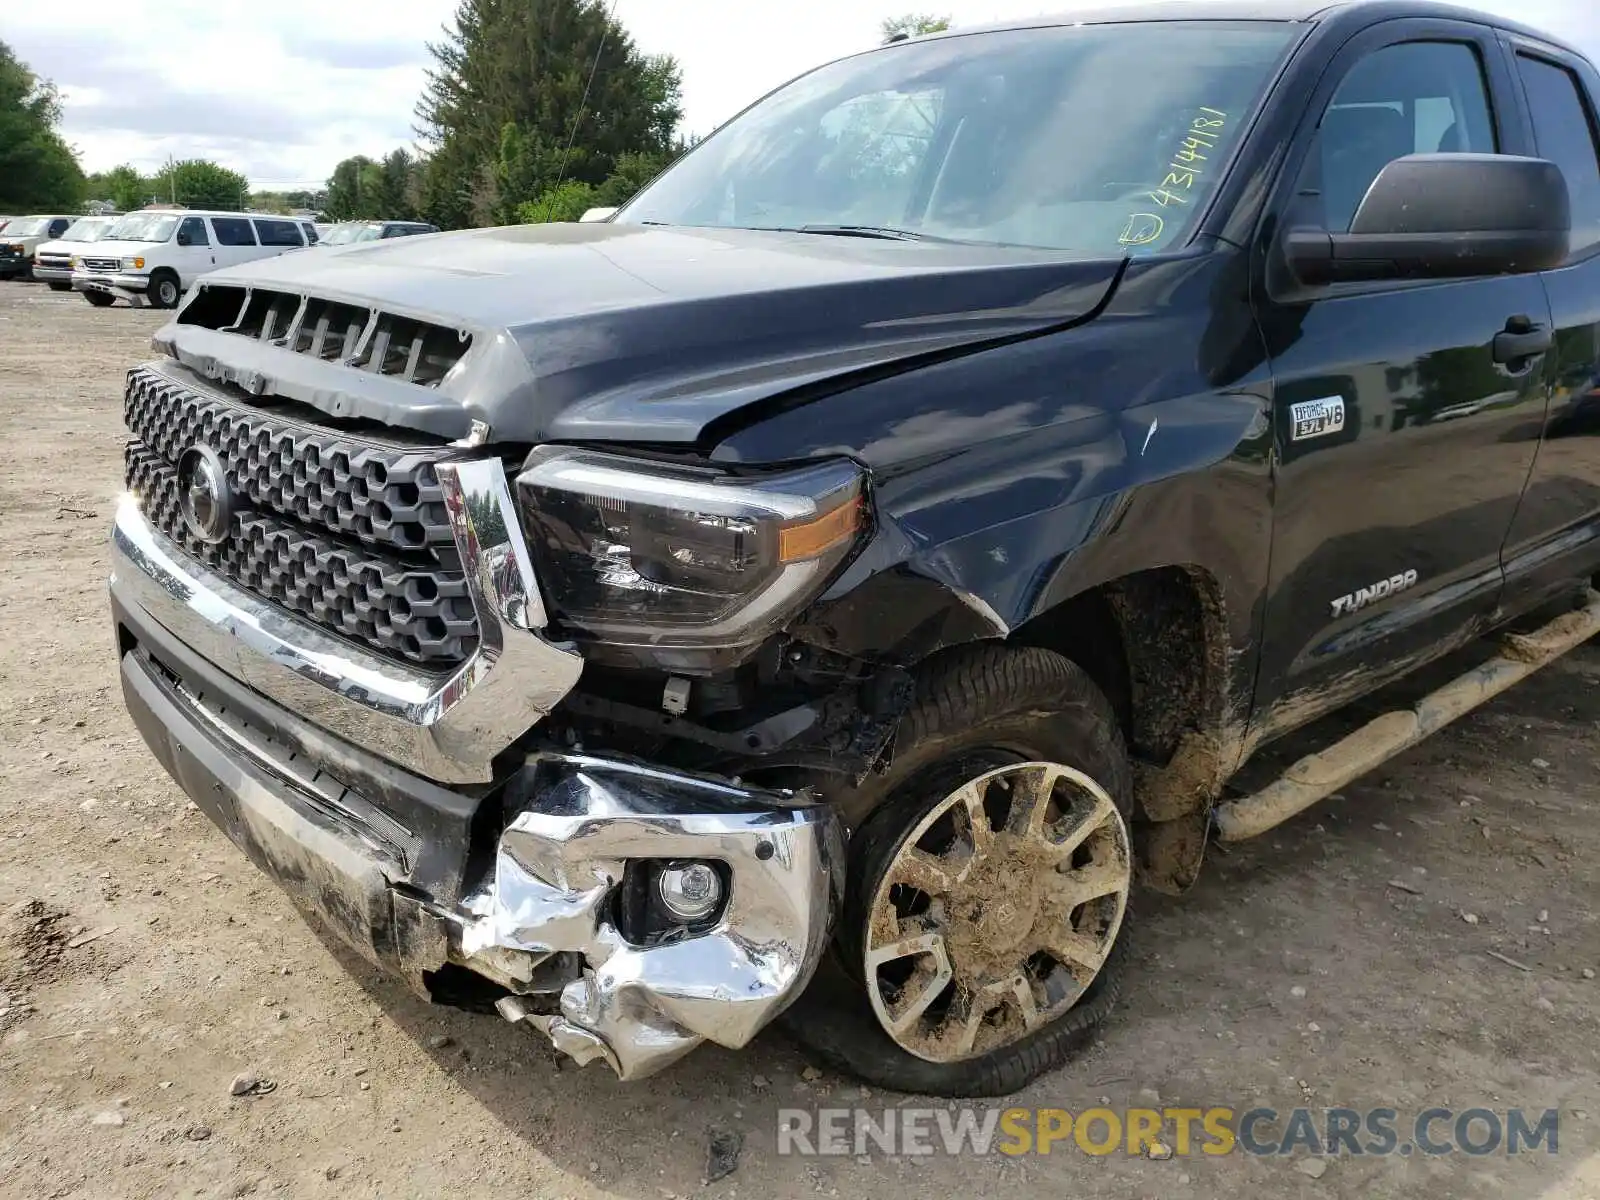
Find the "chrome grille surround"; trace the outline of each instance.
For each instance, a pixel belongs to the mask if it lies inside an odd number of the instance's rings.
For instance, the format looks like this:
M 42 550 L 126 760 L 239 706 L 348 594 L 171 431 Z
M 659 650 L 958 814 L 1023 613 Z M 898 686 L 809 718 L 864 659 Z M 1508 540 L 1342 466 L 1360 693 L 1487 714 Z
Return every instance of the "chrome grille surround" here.
M 463 664 L 451 671 L 426 670 L 368 652 L 205 568 L 153 527 L 133 496 L 120 501 L 113 530 L 111 592 L 118 605 L 138 610 L 219 670 L 338 737 L 438 783 L 485 783 L 494 779 L 494 759 L 538 724 L 577 683 L 584 661 L 571 647 L 550 642 L 543 635 L 547 619 L 503 467 L 498 459 L 462 459 L 439 463 L 438 474 L 479 630 L 478 646 Z

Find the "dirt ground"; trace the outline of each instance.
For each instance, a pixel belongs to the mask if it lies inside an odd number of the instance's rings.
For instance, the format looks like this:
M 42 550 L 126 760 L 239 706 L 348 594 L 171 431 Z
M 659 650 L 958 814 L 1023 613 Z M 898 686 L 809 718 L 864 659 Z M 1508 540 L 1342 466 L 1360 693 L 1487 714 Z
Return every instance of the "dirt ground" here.
M 1123 1006 L 1082 1060 L 1014 1101 L 1076 1110 L 1108 1103 L 1247 1107 L 1560 1108 L 1559 1154 L 1334 1158 L 1315 1179 L 1302 1159 L 1235 1155 L 1152 1161 L 1058 1151 L 1047 1157 L 779 1157 L 776 1128 L 779 1107 L 926 1105 L 813 1073 L 776 1032 L 740 1055 L 706 1048 L 656 1080 L 621 1087 L 602 1066 L 563 1069 L 538 1040 L 495 1019 L 430 1008 L 320 938 L 176 790 L 146 752 L 120 705 L 104 593 L 107 527 L 122 478 L 121 375 L 146 354 L 160 314 L 91 306 L 35 285 L 0 284 L 0 624 L 0 1195 L 9 1198 L 302 1196 L 591 1198 L 870 1196 L 883 1200 L 952 1196 L 1564 1198 L 1600 1197 L 1600 854 L 1600 644 L 1584 649 L 1275 834 L 1212 858 L 1196 890 L 1182 902 L 1145 896 L 1135 915 L 1135 964 Z M 743 1135 L 736 1172 L 706 1186 L 707 1139 L 714 1131 Z M 276 1085 L 236 1099 L 229 1083 L 244 1072 Z

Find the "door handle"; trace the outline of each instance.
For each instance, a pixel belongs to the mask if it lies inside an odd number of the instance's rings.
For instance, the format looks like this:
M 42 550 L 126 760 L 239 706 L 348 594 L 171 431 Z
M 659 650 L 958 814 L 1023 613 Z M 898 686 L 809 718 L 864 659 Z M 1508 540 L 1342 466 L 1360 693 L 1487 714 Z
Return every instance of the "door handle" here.
M 1510 364 L 1520 362 L 1549 351 L 1553 345 L 1553 333 L 1550 328 L 1536 324 L 1524 315 L 1509 318 L 1503 331 L 1495 336 L 1492 345 L 1493 359 L 1497 364 Z

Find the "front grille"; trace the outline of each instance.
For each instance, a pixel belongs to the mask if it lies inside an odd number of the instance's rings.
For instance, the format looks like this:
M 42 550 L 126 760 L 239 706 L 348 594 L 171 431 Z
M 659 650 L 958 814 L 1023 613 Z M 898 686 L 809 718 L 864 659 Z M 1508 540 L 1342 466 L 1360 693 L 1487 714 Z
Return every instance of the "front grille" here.
M 108 272 L 115 272 L 120 270 L 120 260 L 113 258 L 91 258 L 85 257 L 83 261 L 84 268 L 91 271 Z
M 252 592 L 312 619 L 346 638 L 413 662 L 442 666 L 463 661 L 477 645 L 477 622 L 455 548 L 434 467 L 449 451 L 373 441 L 316 426 L 286 414 L 196 390 L 145 367 L 129 372 L 124 415 L 133 437 L 126 450 L 126 482 L 155 528 L 207 566 Z M 185 449 L 207 445 L 221 457 L 236 505 L 231 530 L 219 545 L 194 537 L 182 517 L 177 467 Z
M 275 290 L 219 284 L 204 284 L 178 316 L 177 322 L 267 342 L 298 353 L 429 388 L 437 387 L 472 346 L 470 332 L 351 303 Z
M 70 268 L 71 260 L 68 256 L 53 255 L 35 255 L 36 264 L 46 267 L 62 269 Z

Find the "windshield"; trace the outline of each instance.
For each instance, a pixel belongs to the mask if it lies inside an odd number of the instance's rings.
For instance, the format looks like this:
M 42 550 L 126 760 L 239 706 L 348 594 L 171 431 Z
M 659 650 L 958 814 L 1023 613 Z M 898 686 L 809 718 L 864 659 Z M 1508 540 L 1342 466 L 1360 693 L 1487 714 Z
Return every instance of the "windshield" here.
M 145 242 L 165 242 L 170 239 L 178 223 L 179 217 L 158 213 L 135 213 L 121 218 L 106 233 L 103 240 L 111 240 Z
M 1183 241 L 1298 27 L 1287 23 L 1194 21 L 1033 28 L 905 43 L 830 64 L 786 86 L 725 126 L 627 205 L 617 222 L 893 234 L 972 242 L 1037 246 L 1087 253 L 1149 252 Z
M 5 231 L 9 236 L 18 237 L 28 237 L 44 234 L 48 229 L 50 218 L 25 218 L 11 220 L 5 227 Z
M 93 242 L 99 240 L 113 222 L 105 218 L 95 217 L 81 219 L 73 223 L 63 234 L 60 240 L 72 242 Z
M 381 234 L 381 225 L 364 222 L 349 222 L 336 225 L 320 239 L 318 245 L 339 245 L 378 240 Z

